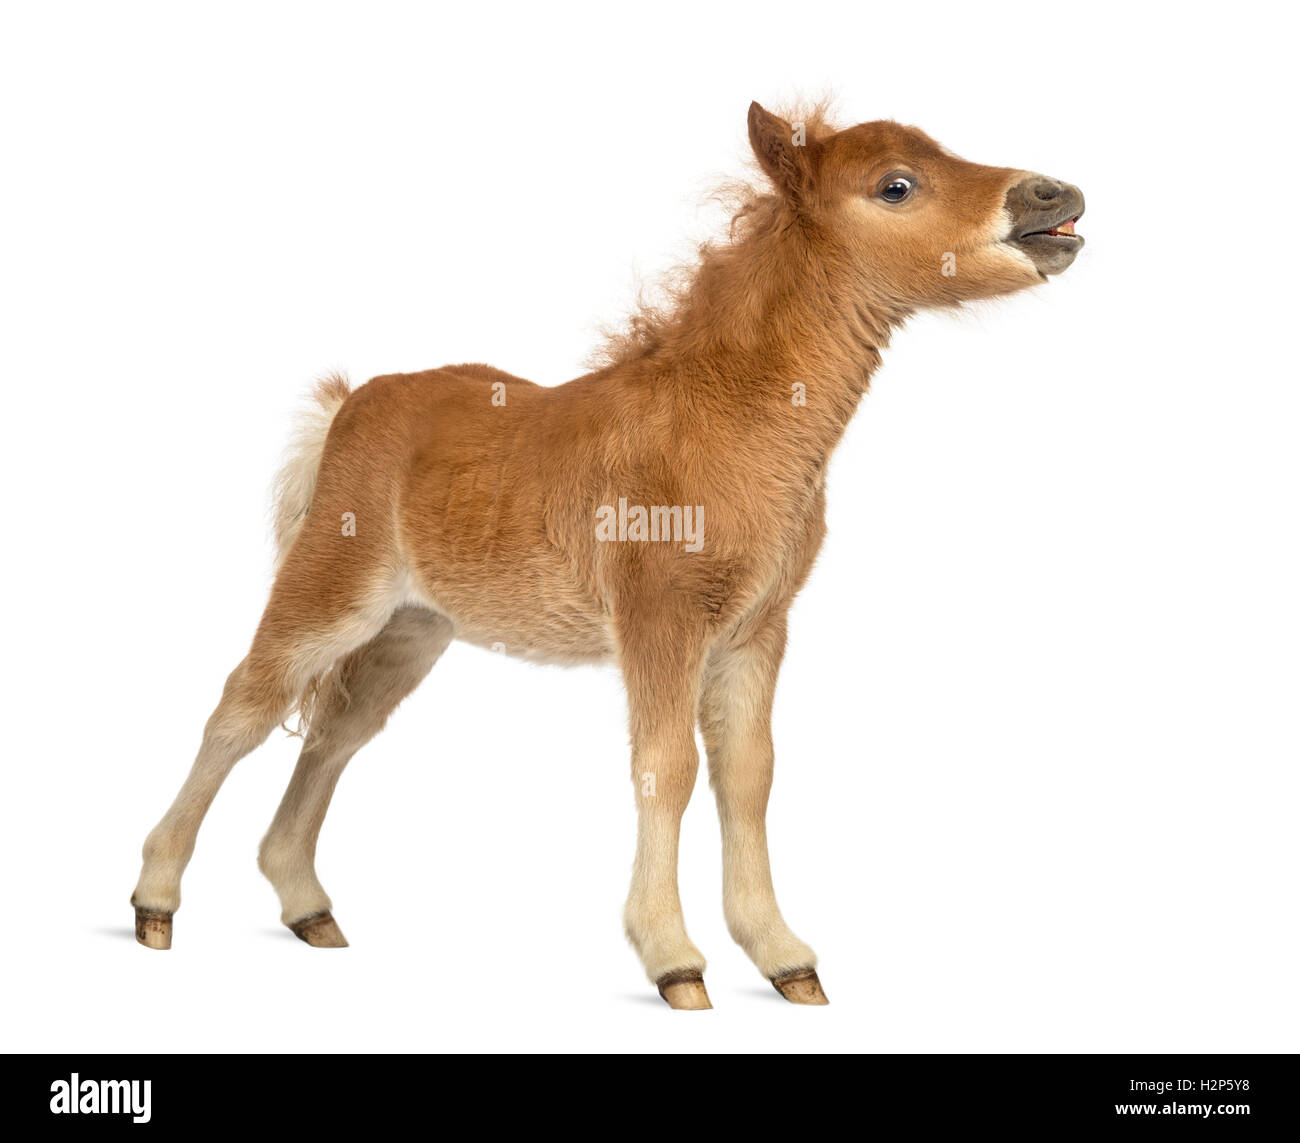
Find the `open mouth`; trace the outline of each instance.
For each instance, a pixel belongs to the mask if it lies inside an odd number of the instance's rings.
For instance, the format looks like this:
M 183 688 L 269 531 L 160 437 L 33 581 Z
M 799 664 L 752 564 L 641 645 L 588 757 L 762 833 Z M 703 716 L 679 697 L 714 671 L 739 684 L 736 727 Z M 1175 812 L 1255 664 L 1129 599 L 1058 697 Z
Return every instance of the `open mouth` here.
M 1036 269 L 1044 276 L 1059 273 L 1068 267 L 1084 244 L 1084 238 L 1075 232 L 1075 226 L 1082 214 L 1082 196 L 1075 191 L 1074 201 L 1064 205 L 1054 219 L 1051 215 L 1026 219 L 1022 225 L 1034 227 L 1014 234 L 1009 241 L 1032 261 Z
M 1050 239 L 1056 239 L 1063 240 L 1062 245 L 1068 246 L 1073 243 L 1082 243 L 1082 237 L 1075 232 L 1075 225 L 1080 217 L 1076 215 L 1049 228 L 1023 233 L 1018 236 L 1016 241 L 1023 242 L 1027 240 Z

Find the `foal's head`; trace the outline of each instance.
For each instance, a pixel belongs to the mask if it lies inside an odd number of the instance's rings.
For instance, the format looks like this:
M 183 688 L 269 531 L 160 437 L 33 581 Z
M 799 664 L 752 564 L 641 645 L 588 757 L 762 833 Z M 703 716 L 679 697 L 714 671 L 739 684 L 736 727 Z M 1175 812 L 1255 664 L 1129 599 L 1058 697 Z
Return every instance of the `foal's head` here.
M 1068 267 L 1084 243 L 1073 227 L 1084 208 L 1083 194 L 1072 185 L 1027 171 L 974 164 L 951 154 L 918 129 L 887 121 L 866 123 L 835 132 L 813 125 L 792 124 L 754 103 L 749 110 L 749 136 L 758 161 L 820 254 L 860 281 L 883 301 L 908 309 L 939 306 L 1010 293 L 1041 282 Z

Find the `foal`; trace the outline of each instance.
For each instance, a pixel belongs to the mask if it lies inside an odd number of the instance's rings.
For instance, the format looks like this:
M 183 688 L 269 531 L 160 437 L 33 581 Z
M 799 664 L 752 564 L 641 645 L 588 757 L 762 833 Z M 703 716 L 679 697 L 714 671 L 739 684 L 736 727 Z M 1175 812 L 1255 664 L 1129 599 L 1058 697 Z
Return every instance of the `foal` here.
M 824 470 L 895 328 L 916 310 L 1013 293 L 1068 267 L 1083 242 L 1073 231 L 1084 202 L 1078 188 L 1022 170 L 975 165 L 950 154 L 919 130 L 884 120 L 835 131 L 816 116 L 792 123 L 751 104 L 748 137 L 771 190 L 747 199 L 727 245 L 705 248 L 699 267 L 664 312 L 643 312 L 602 369 L 547 389 L 479 363 L 377 378 L 354 391 L 336 377 L 318 386 L 318 419 L 302 434 L 278 487 L 279 571 L 247 657 L 232 671 L 180 795 L 145 842 L 143 869 L 133 897 L 140 943 L 168 949 L 182 879 L 201 821 L 229 770 L 296 709 L 308 729 L 299 762 L 258 857 L 281 900 L 283 923 L 316 948 L 346 945 L 313 866 L 318 834 L 341 770 L 456 638 L 540 661 L 620 663 L 628 696 L 639 835 L 624 926 L 650 980 L 673 1008 L 708 1008 L 703 957 L 687 935 L 677 889 L 678 827 L 697 775 L 696 725 L 701 730 L 722 825 L 725 916 L 732 936 L 789 1001 L 824 1005 L 814 952 L 786 926 L 772 891 L 764 820 L 773 768 L 770 715 L 791 601 L 805 580 L 824 535 Z

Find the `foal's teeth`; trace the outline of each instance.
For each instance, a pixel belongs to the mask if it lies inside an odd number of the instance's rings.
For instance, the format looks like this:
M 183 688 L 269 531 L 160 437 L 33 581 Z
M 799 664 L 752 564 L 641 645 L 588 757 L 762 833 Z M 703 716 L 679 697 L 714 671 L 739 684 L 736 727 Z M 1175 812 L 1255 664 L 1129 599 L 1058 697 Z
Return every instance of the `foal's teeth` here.
M 712 1008 L 701 975 L 697 973 L 684 973 L 665 977 L 658 982 L 658 991 L 673 1010 L 703 1010 Z
M 137 942 L 148 948 L 158 950 L 168 950 L 171 946 L 173 921 L 172 914 L 136 907 L 135 912 L 136 919 L 135 931 Z
M 823 990 L 816 972 L 812 969 L 782 977 L 774 978 L 772 982 L 777 991 L 788 1000 L 793 1003 L 805 1005 L 827 1005 L 829 1001 Z

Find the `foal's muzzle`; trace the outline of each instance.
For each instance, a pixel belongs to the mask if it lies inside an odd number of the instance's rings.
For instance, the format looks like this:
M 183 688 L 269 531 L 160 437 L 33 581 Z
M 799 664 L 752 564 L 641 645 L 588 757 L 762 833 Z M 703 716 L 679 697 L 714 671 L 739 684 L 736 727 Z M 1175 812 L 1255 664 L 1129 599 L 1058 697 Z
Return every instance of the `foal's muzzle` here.
M 1059 273 L 1068 267 L 1084 244 L 1084 239 L 1074 231 L 1074 226 L 1085 209 L 1084 196 L 1076 186 L 1038 175 L 1031 175 L 1008 189 L 1004 205 L 1012 220 L 1011 232 L 1007 241 L 1028 255 L 1042 275 Z

